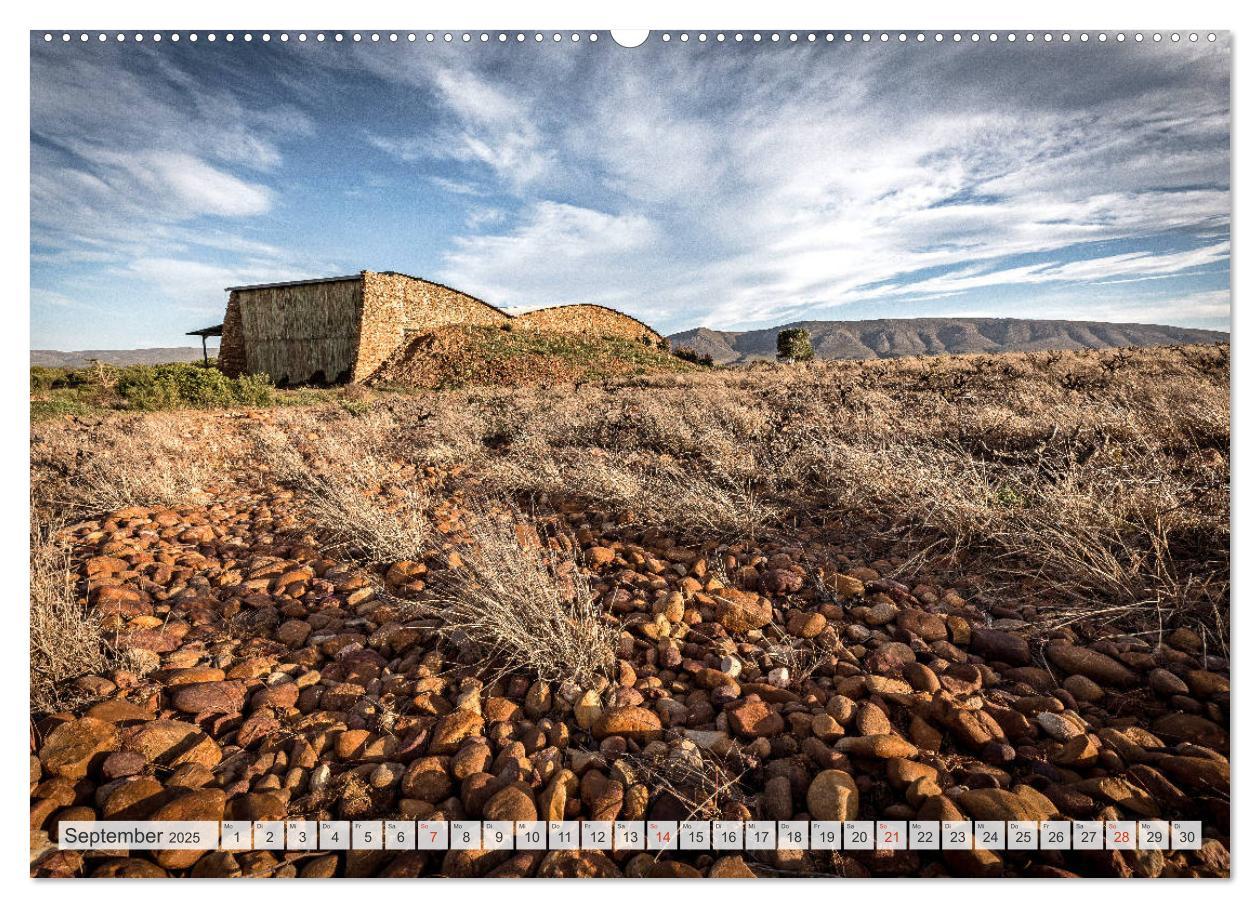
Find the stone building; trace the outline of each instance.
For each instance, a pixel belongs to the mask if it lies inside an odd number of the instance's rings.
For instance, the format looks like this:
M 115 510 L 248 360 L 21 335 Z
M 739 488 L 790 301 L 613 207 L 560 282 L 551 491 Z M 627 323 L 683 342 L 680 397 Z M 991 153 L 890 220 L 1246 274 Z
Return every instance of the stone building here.
M 223 325 L 191 332 L 203 337 L 221 333 L 219 367 L 227 376 L 264 372 L 279 384 L 361 381 L 371 375 L 397 348 L 415 334 L 446 325 L 507 325 L 520 329 L 620 337 L 651 343 L 661 343 L 662 337 L 647 325 L 612 309 L 590 305 L 560 306 L 530 312 L 515 318 L 488 303 L 444 285 L 399 273 L 363 271 L 356 275 L 228 288 L 229 298 Z

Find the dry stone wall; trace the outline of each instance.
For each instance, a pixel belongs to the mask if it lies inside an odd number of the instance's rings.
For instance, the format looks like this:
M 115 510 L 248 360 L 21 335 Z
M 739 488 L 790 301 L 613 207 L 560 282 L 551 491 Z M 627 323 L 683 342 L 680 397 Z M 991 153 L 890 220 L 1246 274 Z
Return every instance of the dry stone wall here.
M 461 324 L 498 325 L 510 320 L 507 315 L 478 299 L 445 286 L 406 275 L 388 272 L 363 272 L 363 300 L 359 347 L 352 380 L 359 381 L 371 375 L 410 335 L 446 325 Z
M 518 316 L 513 320 L 517 326 L 542 331 L 581 334 L 597 337 L 616 337 L 655 343 L 662 339 L 658 333 L 642 322 L 610 308 L 589 304 L 580 304 L 539 309 Z
M 415 278 L 407 278 L 403 285 L 405 320 L 405 332 L 413 333 L 447 325 L 462 324 L 496 326 L 511 320 L 509 316 L 496 308 L 474 297 L 443 285 Z
M 231 291 L 224 319 L 217 363 L 219 370 L 230 377 L 237 377 L 246 371 L 245 343 L 238 295 L 239 291 Z
M 361 279 L 362 303 L 358 327 L 358 340 L 351 380 L 360 381 L 372 373 L 401 343 L 404 335 L 402 326 L 404 316 L 401 286 L 389 276 L 364 272 Z

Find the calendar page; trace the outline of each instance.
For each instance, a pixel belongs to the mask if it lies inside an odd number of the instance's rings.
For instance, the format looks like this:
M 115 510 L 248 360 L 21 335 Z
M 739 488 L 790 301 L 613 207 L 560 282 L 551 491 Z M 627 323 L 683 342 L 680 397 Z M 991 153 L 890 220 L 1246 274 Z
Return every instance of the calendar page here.
M 30 32 L 30 876 L 42 878 L 1215 878 L 1230 877 L 1231 33 L 1217 29 L 845 29 L 831 8 L 811 28 L 725 28 L 718 14 L 690 29 L 328 28 L 288 13 L 288 29 L 39 28 Z

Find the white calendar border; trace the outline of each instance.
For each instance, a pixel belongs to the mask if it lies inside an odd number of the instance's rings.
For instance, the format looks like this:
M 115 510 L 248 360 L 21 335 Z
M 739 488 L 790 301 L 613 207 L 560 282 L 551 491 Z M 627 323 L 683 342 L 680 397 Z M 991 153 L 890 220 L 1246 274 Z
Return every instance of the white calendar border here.
M 64 0 L 55 5 L 25 4 L 4 12 L 4 94 L 9 127 L 3 144 L 3 169 L 15 210 L 9 212 L 3 252 L 9 274 L 29 273 L 29 72 L 27 31 L 40 27 L 265 28 L 305 23 L 476 28 L 516 27 L 605 29 L 613 26 L 760 28 L 772 27 L 905 28 L 1118 28 L 1182 26 L 1246 31 L 1235 57 L 1233 160 L 1259 159 L 1255 89 L 1245 95 L 1242 85 L 1260 86 L 1260 59 L 1254 13 L 1242 12 L 1242 4 L 1210 0 L 1196 2 L 1064 0 L 1042 6 L 985 0 L 960 0 L 947 4 L 910 0 L 897 4 L 840 5 L 820 0 L 778 0 L 774 3 L 655 0 L 596 5 L 576 0 L 536 0 L 528 4 L 498 0 L 452 4 L 447 7 L 364 0 L 349 6 L 324 0 L 267 4 L 230 0 L 176 6 L 151 0 L 114 0 L 107 7 L 82 0 Z M 5 475 L 23 477 L 4 486 L 4 513 L 18 514 L 27 509 L 26 434 L 12 430 L 22 425 L 26 411 L 29 320 L 18 317 L 2 338 L 8 375 L 0 395 L 0 417 L 11 432 L 1 453 Z M 26 744 L 25 722 L 9 721 L 0 731 L 13 776 L 4 787 L 11 800 L 7 823 L 0 824 L 4 852 L 13 862 L 12 875 L 39 889 L 41 903 L 70 898 L 53 884 L 30 881 L 19 819 L 28 809 L 16 783 L 27 771 L 18 758 Z M 1233 330 L 1250 348 L 1257 330 L 1248 303 L 1256 257 L 1240 255 L 1236 243 L 1232 250 Z M 1256 536 L 1247 521 L 1260 510 L 1255 484 L 1245 468 L 1232 475 L 1236 552 L 1246 552 Z M 1256 187 L 1260 179 L 1238 167 L 1231 178 L 1235 212 L 1234 228 L 1255 233 L 1260 210 Z M 222 908 L 226 890 L 211 880 L 171 883 L 183 908 Z M 1236 402 L 1260 396 L 1260 358 L 1236 348 L 1232 387 Z M 0 530 L 5 536 L 0 552 L 9 576 L 27 577 L 25 528 L 11 519 Z M 797 881 L 793 884 L 874 887 L 882 899 L 922 899 L 927 891 L 910 891 L 919 881 Z M 1044 881 L 1006 882 L 1020 887 L 1021 908 L 1059 907 L 1065 890 Z M 116 905 L 134 908 L 136 884 L 110 881 L 89 885 L 94 907 Z M 1193 888 L 1211 883 L 1144 885 L 1143 904 L 1184 906 Z M 305 902 L 342 908 L 355 882 L 302 887 Z M 554 903 L 557 883 L 512 886 L 513 908 Z M 1241 603 L 1260 590 L 1253 558 L 1233 561 L 1234 587 Z M 1252 816 L 1256 789 L 1240 773 L 1230 794 L 1234 817 Z M 1099 895 L 1110 898 L 1138 881 L 1086 881 L 1072 885 L 1072 897 Z M 767 895 L 760 887 L 742 887 L 739 881 L 710 881 L 722 887 L 722 899 L 761 905 Z M 601 907 L 625 904 L 640 908 L 643 893 L 634 885 L 600 888 Z M 1231 686 L 1246 704 L 1252 701 L 1251 663 L 1244 653 L 1232 666 Z M 1233 754 L 1255 754 L 1256 723 L 1242 723 L 1232 729 Z M 950 885 L 950 897 L 992 897 L 994 881 L 961 881 Z M 1258 444 L 1254 420 L 1239 420 L 1233 427 L 1235 449 L 1254 451 Z M 27 641 L 20 632 L 4 635 L 9 665 L 27 662 Z M 1235 639 L 1254 639 L 1255 615 L 1241 608 L 1232 615 Z M 1242 886 L 1214 887 L 1210 896 L 1217 905 L 1241 902 Z M 662 890 L 682 890 L 688 883 L 654 881 L 651 898 L 670 897 Z M 1234 823 L 1231 852 L 1251 839 L 1243 824 Z M 496 881 L 466 881 L 459 884 L 490 895 Z

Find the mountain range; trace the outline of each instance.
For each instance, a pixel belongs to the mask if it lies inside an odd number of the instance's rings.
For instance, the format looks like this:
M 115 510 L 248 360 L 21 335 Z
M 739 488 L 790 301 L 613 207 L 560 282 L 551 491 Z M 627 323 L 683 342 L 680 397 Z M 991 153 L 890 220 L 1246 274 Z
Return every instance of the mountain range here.
M 94 360 L 114 366 L 149 365 L 202 361 L 203 354 L 200 346 L 190 347 L 146 348 L 126 350 L 88 350 L 80 351 L 30 350 L 30 365 L 59 368 L 83 368 Z M 209 348 L 209 357 L 217 356 L 217 348 Z
M 722 331 L 699 327 L 668 336 L 675 348 L 688 346 L 700 354 L 709 354 L 717 364 L 730 364 L 775 358 L 778 332 L 791 327 L 809 330 L 816 356 L 822 359 L 892 358 L 920 354 L 955 354 L 1084 349 L 1224 342 L 1230 340 L 1227 332 L 1144 324 L 1008 318 L 910 318 L 848 321 L 803 321 L 770 328 L 747 331 Z

